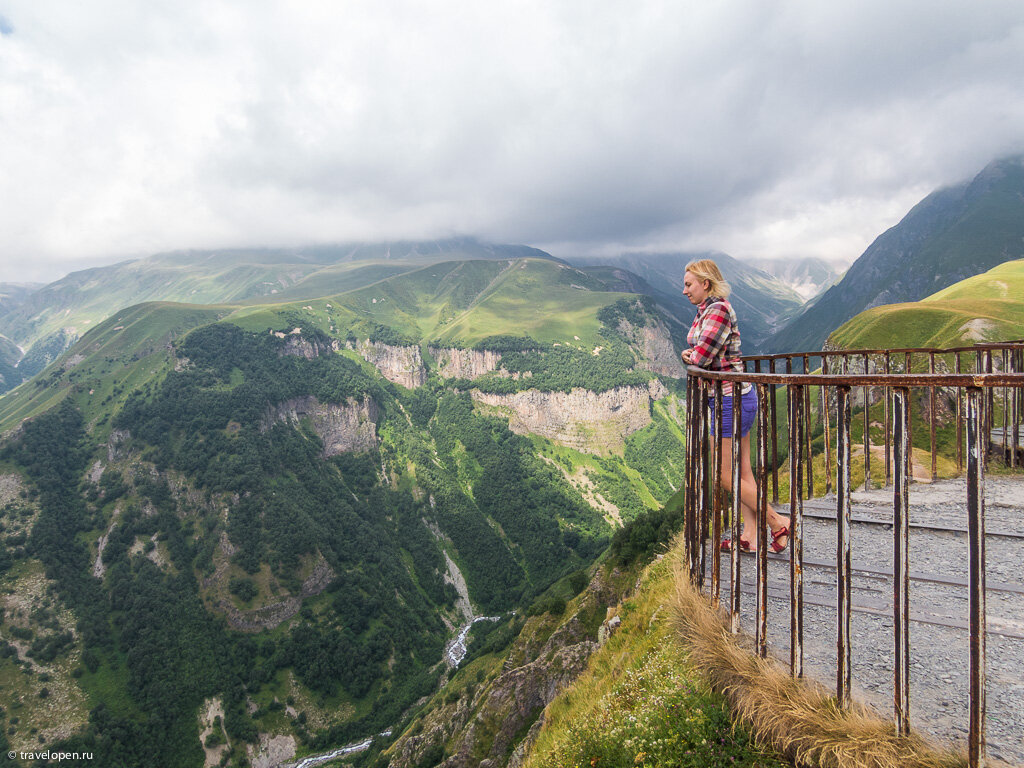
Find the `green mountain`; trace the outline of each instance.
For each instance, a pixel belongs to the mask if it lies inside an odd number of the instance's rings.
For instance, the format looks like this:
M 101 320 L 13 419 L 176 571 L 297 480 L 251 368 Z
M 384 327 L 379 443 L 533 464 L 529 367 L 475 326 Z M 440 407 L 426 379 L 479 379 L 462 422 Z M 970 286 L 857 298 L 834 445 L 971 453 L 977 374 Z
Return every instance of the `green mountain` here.
M 363 286 L 440 260 L 465 259 L 552 258 L 541 251 L 524 246 L 494 245 L 467 238 L 438 241 L 339 245 L 292 249 L 257 249 L 175 252 L 77 272 L 46 286 L 31 291 L 10 289 L 11 302 L 0 299 L 0 333 L 27 351 L 19 365 L 20 381 L 8 382 L 7 389 L 37 374 L 80 336 L 118 310 L 146 301 L 169 301 L 206 304 L 270 301 L 328 296 Z
M 934 192 L 913 208 L 899 224 L 879 236 L 838 282 L 766 342 L 766 348 L 773 352 L 817 350 L 832 331 L 860 312 L 880 305 L 916 301 L 970 276 L 976 275 L 1004 262 L 1024 257 L 1024 158 L 1016 157 L 993 162 L 969 182 Z
M 828 343 L 834 347 L 844 349 L 874 349 L 904 347 L 944 348 L 969 345 L 979 341 L 995 341 L 1024 338 L 1024 259 L 1004 263 L 981 274 L 961 281 L 919 301 L 880 306 L 861 313 L 845 323 L 829 336 Z
M 572 263 L 587 269 L 597 267 L 627 270 L 643 279 L 648 285 L 660 287 L 650 296 L 688 328 L 694 314 L 694 308 L 682 294 L 685 265 L 691 261 L 703 258 L 715 258 L 732 289 L 731 300 L 740 319 L 744 353 L 753 354 L 761 350 L 765 341 L 778 324 L 799 310 L 804 300 L 789 286 L 765 272 L 741 262 L 726 254 L 709 252 L 705 253 L 631 253 L 613 257 L 571 259 Z
M 580 269 L 533 257 L 435 262 L 344 293 L 290 301 L 189 304 L 146 301 L 97 321 L 31 381 L 0 398 L 0 539 L 0 590 L 6 595 L 0 628 L 0 680 L 6 702 L 2 732 L 10 747 L 91 751 L 102 765 L 247 764 L 284 744 L 300 754 L 323 750 L 398 725 L 451 674 L 443 658 L 446 644 L 473 615 L 521 612 L 596 559 L 622 524 L 658 510 L 683 482 L 682 417 L 677 383 L 662 370 L 679 370 L 672 323 L 649 298 L 617 291 Z

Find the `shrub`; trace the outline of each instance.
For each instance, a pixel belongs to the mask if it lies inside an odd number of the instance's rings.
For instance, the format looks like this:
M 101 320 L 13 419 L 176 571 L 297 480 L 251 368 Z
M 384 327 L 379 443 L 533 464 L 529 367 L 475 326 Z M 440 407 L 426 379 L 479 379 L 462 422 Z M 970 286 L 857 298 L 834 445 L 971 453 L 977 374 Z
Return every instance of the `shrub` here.
M 230 592 L 238 597 L 244 602 L 248 602 L 254 598 L 258 593 L 258 589 L 252 580 L 244 577 L 234 577 L 230 579 L 229 586 Z

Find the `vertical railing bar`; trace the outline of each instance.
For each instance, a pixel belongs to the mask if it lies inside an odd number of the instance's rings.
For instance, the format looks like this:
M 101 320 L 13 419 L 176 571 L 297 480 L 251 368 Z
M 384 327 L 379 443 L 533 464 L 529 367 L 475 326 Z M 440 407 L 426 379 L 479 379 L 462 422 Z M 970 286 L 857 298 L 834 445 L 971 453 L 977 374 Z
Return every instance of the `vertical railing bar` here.
M 1013 396 L 1012 400 L 1013 412 L 1011 420 L 1012 428 L 1011 459 L 1011 468 L 1016 468 L 1018 464 L 1017 454 L 1020 449 L 1021 403 L 1022 394 L 1024 394 L 1024 387 L 1018 386 L 1013 389 Z M 1011 358 L 1014 362 L 1013 368 L 1014 372 L 1021 372 L 1021 349 L 1014 349 Z
M 803 458 L 806 466 L 807 486 L 807 499 L 813 498 L 813 466 L 811 450 L 811 431 L 810 424 L 812 412 L 810 406 L 810 389 L 802 386 L 804 402 L 802 429 L 803 440 L 801 444 L 804 448 Z M 803 374 L 809 374 L 809 359 L 806 354 L 803 359 Z
M 756 453 L 755 460 L 755 472 L 759 477 L 760 467 L 759 463 L 761 459 L 760 451 Z M 761 374 L 761 360 L 755 360 L 755 374 Z M 757 420 L 756 427 L 760 433 L 762 421 L 759 417 Z M 740 385 L 740 389 L 742 390 L 742 385 Z
M 786 374 L 788 375 L 793 373 L 792 356 L 786 356 Z M 791 409 L 789 399 L 792 393 L 787 386 L 786 396 L 787 398 L 787 413 L 791 413 Z M 790 435 L 787 432 L 787 450 L 791 447 Z M 787 430 L 792 430 L 792 422 L 787 423 Z M 793 477 L 791 474 L 790 479 L 790 485 L 793 481 Z
M 693 542 L 695 525 L 694 516 L 695 503 L 694 496 L 696 489 L 696 467 L 699 460 L 697 453 L 695 421 L 696 417 L 696 377 L 689 373 L 687 377 L 686 414 L 686 455 L 687 459 L 684 475 L 686 486 L 684 493 L 684 538 L 686 543 L 688 563 L 692 578 L 694 567 L 694 546 Z
M 891 453 L 891 449 L 890 433 L 889 429 L 884 429 L 884 477 L 885 487 L 888 487 L 892 481 Z M 883 397 L 884 408 L 883 423 L 887 425 L 890 424 L 890 397 Z M 886 350 L 884 356 L 884 372 L 887 376 L 890 372 L 890 366 L 891 358 L 890 351 Z
M 909 458 L 911 469 L 909 481 L 912 483 L 914 482 L 913 471 L 913 433 L 912 410 L 913 406 L 912 389 L 910 406 L 911 412 L 911 417 L 908 421 L 907 429 L 908 431 L 908 439 L 910 446 L 910 453 Z M 908 374 L 912 373 L 912 352 L 905 352 L 905 372 Z
M 790 643 L 791 653 L 790 664 L 792 677 L 803 678 L 803 551 L 802 530 L 803 500 L 800 490 L 802 486 L 802 464 L 799 456 L 800 432 L 803 428 L 804 416 L 801 410 L 806 404 L 801 397 L 802 386 L 794 385 L 789 388 L 797 390 L 787 394 L 787 401 L 790 405 L 789 414 L 790 431 L 789 435 L 790 479 L 790 529 L 789 538 L 791 550 L 790 561 L 791 632 Z
M 711 588 L 711 594 L 713 605 L 717 608 L 720 602 L 721 549 L 719 543 L 722 538 L 723 496 L 722 480 L 723 420 L 723 383 L 719 379 L 715 384 L 714 400 L 715 408 L 713 473 L 714 495 L 714 502 L 712 514 L 713 526 L 711 541 L 712 573 Z
M 849 708 L 851 692 L 850 624 L 851 608 L 851 563 L 849 533 L 851 511 L 850 466 L 850 423 L 851 417 L 850 386 L 841 385 L 837 388 L 838 416 L 837 526 L 837 678 L 836 693 L 839 706 L 844 709 Z
M 989 463 L 988 438 L 991 434 L 994 416 L 994 388 L 987 388 L 987 395 L 984 399 L 986 406 L 983 410 L 982 415 L 983 433 L 985 437 L 983 444 L 983 449 L 984 465 L 987 470 Z M 985 373 L 993 373 L 993 366 L 992 353 L 991 349 L 985 349 Z
M 1002 421 L 1003 429 L 1003 437 L 1002 444 L 1003 456 L 1006 457 L 1009 445 L 1009 428 L 1008 387 L 1002 387 L 1003 403 L 1003 417 Z M 1005 373 L 1009 370 L 1008 348 L 1002 349 L 1002 372 Z M 1006 465 L 1009 465 L 1009 461 L 1005 460 Z
M 982 440 L 983 430 L 981 407 L 983 391 L 971 386 L 967 391 L 968 470 L 967 474 L 968 496 L 967 502 L 969 561 L 969 616 L 970 638 L 968 764 L 973 768 L 984 764 L 986 747 L 985 720 L 986 711 L 985 692 L 986 646 L 984 486 L 985 471 Z
M 707 522 L 711 501 L 709 480 L 711 475 L 709 442 L 709 388 L 706 384 L 700 388 L 701 393 L 700 402 L 700 430 L 699 443 L 702 459 L 700 465 L 699 490 L 699 505 L 697 511 L 697 558 L 695 563 L 697 570 L 697 583 L 702 591 L 705 580 L 705 555 L 706 549 L 705 545 Z
M 909 499 L 910 449 L 908 427 L 910 415 L 910 390 L 899 386 L 892 391 L 893 435 L 895 474 L 893 511 L 894 561 L 894 704 L 894 718 L 897 735 L 908 735 L 910 730 L 910 709 L 909 570 Z
M 694 414 L 694 440 L 696 461 L 694 468 L 694 482 L 692 530 L 691 535 L 691 556 L 690 560 L 691 572 L 691 578 L 696 585 L 699 558 L 698 549 L 700 545 L 699 532 L 699 522 L 701 498 L 703 490 L 703 465 L 706 460 L 703 450 L 701 435 L 703 424 L 703 416 L 702 412 L 704 388 L 704 379 L 699 379 L 695 391 Z
M 963 439 L 964 439 L 963 420 L 964 409 L 963 394 L 963 387 L 956 387 L 956 458 L 958 471 L 958 475 L 962 475 L 964 466 Z M 954 356 L 954 372 L 959 375 L 962 371 L 961 352 L 956 352 Z
M 937 452 L 936 429 L 937 416 L 936 413 L 936 387 L 933 385 L 929 387 L 930 431 L 931 467 L 931 478 L 933 482 L 937 480 Z M 932 350 L 929 354 L 929 374 L 935 374 L 935 354 Z
M 758 422 L 757 451 L 758 456 L 757 489 L 756 557 L 757 563 L 757 625 L 755 633 L 755 642 L 758 655 L 764 659 L 767 655 L 767 607 L 768 589 L 767 566 L 767 514 L 768 500 L 767 471 L 768 451 L 767 447 L 768 431 L 768 400 L 770 392 L 766 386 L 756 386 L 758 402 Z
M 825 494 L 831 493 L 832 488 L 832 463 L 831 430 L 830 400 L 827 386 L 823 385 L 820 389 L 819 396 L 819 403 L 822 415 L 824 427 L 825 469 Z M 822 370 L 823 376 L 829 375 L 829 361 L 827 357 L 822 358 Z
M 741 402 L 736 390 L 743 387 L 737 383 L 732 390 L 733 424 L 731 447 L 732 451 L 732 511 L 731 530 L 732 544 L 730 552 L 731 575 L 731 606 L 730 627 L 732 634 L 738 634 L 740 629 L 741 592 L 740 587 L 740 543 L 742 514 L 740 497 L 741 459 L 740 431 L 741 425 Z
M 1018 465 L 1017 454 L 1020 447 L 1020 435 L 1021 395 L 1024 388 L 1018 386 L 1013 388 L 1011 424 L 1012 428 L 1011 453 L 1010 466 L 1015 469 Z M 1021 368 L 1020 364 L 1021 350 L 1015 346 L 1011 354 L 1011 365 L 1013 373 L 1020 372 Z
M 871 478 L 870 427 L 870 386 L 864 386 L 863 434 L 864 454 L 864 468 L 865 472 L 864 489 L 869 491 L 872 487 Z M 864 371 L 865 375 L 869 375 L 869 355 L 865 353 L 863 356 L 864 360 Z
M 779 504 L 779 488 L 778 455 L 777 449 L 778 439 L 777 408 L 777 385 L 773 383 L 771 387 L 770 407 L 771 415 L 772 488 L 772 499 L 774 504 Z M 769 372 L 775 374 L 775 360 L 773 357 L 770 362 Z

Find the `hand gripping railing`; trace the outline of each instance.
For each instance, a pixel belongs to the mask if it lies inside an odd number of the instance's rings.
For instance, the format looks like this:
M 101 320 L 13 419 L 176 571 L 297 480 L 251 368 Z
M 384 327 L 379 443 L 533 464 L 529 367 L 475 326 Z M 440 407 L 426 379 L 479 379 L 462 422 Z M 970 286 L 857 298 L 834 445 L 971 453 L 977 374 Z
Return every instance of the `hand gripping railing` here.
M 710 595 L 717 605 L 721 599 L 721 551 L 718 545 L 725 519 L 722 477 L 722 411 L 724 382 L 756 384 L 759 397 L 756 436 L 757 528 L 755 646 L 760 656 L 767 656 L 767 511 L 770 480 L 774 504 L 779 499 L 779 393 L 784 392 L 789 477 L 790 547 L 790 665 L 793 676 L 803 676 L 803 500 L 819 489 L 829 493 L 835 481 L 837 544 L 837 700 L 842 707 L 849 706 L 851 686 L 850 626 L 851 606 L 851 438 L 855 409 L 860 407 L 865 487 L 872 487 L 872 447 L 883 447 L 884 485 L 893 487 L 894 661 L 894 722 L 898 734 L 910 733 L 909 488 L 912 481 L 913 420 L 927 423 L 931 478 L 937 478 L 940 454 L 951 452 L 961 474 L 966 459 L 969 568 L 970 686 L 968 756 L 970 767 L 983 764 L 985 748 L 985 575 L 984 478 L 990 455 L 1000 454 L 1009 467 L 1020 468 L 1024 428 L 1024 340 L 946 349 L 893 349 L 843 350 L 745 357 L 743 373 L 717 373 L 690 366 L 687 387 L 687 454 L 684 520 L 691 579 L 703 590 L 710 569 Z M 740 547 L 732 548 L 728 605 L 733 633 L 740 629 Z M 740 488 L 740 399 L 733 398 L 731 489 Z M 732 542 L 740 542 L 740 494 L 734 491 L 730 515 Z M 820 431 L 825 476 L 815 483 L 812 448 Z M 872 410 L 884 412 L 881 425 L 872 420 Z M 872 446 L 871 431 L 878 433 L 883 446 Z M 715 425 L 710 424 L 709 404 L 714 400 Z

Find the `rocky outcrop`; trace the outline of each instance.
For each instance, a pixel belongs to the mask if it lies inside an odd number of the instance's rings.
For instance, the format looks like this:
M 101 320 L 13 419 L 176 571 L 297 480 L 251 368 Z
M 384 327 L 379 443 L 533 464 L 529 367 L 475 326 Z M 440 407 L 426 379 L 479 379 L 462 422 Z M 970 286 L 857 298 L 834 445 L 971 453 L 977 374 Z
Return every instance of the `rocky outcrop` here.
M 637 368 L 676 378 L 685 377 L 685 369 L 673 343 L 669 329 L 660 319 L 652 319 L 647 325 L 635 326 L 623 317 L 619 322 L 617 330 L 626 338 L 630 340 L 635 348 L 641 352 L 642 358 L 637 364 Z
M 132 436 L 128 430 L 115 429 L 110 432 L 107 442 L 107 446 L 108 462 L 113 462 L 125 459 L 129 454 L 128 445 Z
M 264 416 L 261 427 L 264 431 L 277 422 L 296 422 L 307 417 L 324 445 L 323 456 L 328 457 L 345 452 L 362 452 L 373 450 L 378 445 L 377 426 L 379 419 L 379 408 L 372 398 L 364 396 L 362 400 L 348 399 L 344 404 L 322 403 L 313 395 L 288 400 L 274 407 Z
M 309 577 L 304 581 L 299 594 L 290 596 L 283 600 L 248 611 L 239 610 L 225 597 L 218 602 L 218 608 L 226 614 L 228 624 L 231 628 L 245 632 L 260 632 L 275 627 L 299 613 L 304 598 L 319 594 L 325 590 L 335 578 L 335 572 L 322 557 L 318 555 L 318 561 Z
M 415 346 L 395 346 L 368 340 L 357 342 L 356 350 L 361 356 L 377 368 L 386 379 L 411 389 L 421 386 L 426 382 L 426 372 L 419 347 Z
M 429 352 L 436 362 L 439 374 L 444 378 L 465 379 L 473 379 L 484 374 L 498 369 L 502 357 L 501 353 L 489 350 L 477 350 L 450 348 L 436 348 L 430 347 Z
M 508 394 L 494 394 L 471 390 L 471 396 L 475 402 L 510 418 L 510 429 L 518 434 L 537 434 L 559 444 L 589 453 L 604 453 L 621 450 L 625 437 L 651 423 L 651 401 L 665 396 L 667 392 L 661 383 L 655 379 L 646 386 L 617 387 L 601 393 L 575 387 L 569 392 L 544 392 L 534 389 Z
M 258 744 L 246 744 L 247 755 L 253 768 L 274 768 L 295 757 L 296 749 L 296 740 L 294 736 L 288 735 L 280 735 L 260 734 Z
M 289 356 L 302 357 L 306 359 L 313 359 L 322 355 L 331 353 L 335 351 L 335 345 L 319 339 L 308 339 L 301 334 L 294 331 L 287 335 L 279 332 L 275 334 L 286 339 L 279 352 L 283 356 Z

